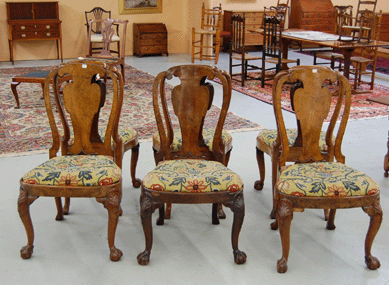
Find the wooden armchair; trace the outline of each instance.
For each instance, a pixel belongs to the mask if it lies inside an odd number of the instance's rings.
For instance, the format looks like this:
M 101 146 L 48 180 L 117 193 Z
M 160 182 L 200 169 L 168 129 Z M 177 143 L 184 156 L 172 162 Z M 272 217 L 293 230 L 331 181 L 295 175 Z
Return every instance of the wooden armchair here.
M 206 9 L 203 2 L 202 11 L 201 29 L 192 28 L 192 50 L 191 59 L 193 64 L 196 58 L 201 61 L 203 60 L 214 60 L 215 64 L 219 63 L 218 62 L 220 47 L 221 35 L 220 37 L 221 29 L 221 23 L 222 11 L 221 4 L 217 7 L 210 9 Z
M 232 79 L 241 82 L 241 86 L 244 86 L 244 82 L 247 80 L 253 79 L 260 80 L 254 76 L 250 76 L 249 71 L 260 70 L 262 68 L 250 63 L 255 60 L 259 61 L 262 60 L 262 57 L 253 55 L 246 52 L 245 41 L 245 13 L 243 13 L 243 17 L 237 14 L 235 16 L 232 12 L 231 21 L 231 38 L 229 56 L 229 72 Z M 240 72 L 233 71 L 239 68 Z
M 277 272 L 282 273 L 286 272 L 290 245 L 290 228 L 294 211 L 301 211 L 305 208 L 312 208 L 331 209 L 326 229 L 335 230 L 334 220 L 336 209 L 360 207 L 370 216 L 370 224 L 365 242 L 365 262 L 369 269 L 376 269 L 381 266 L 379 260 L 371 255 L 371 247 L 375 236 L 379 229 L 382 219 L 382 210 L 380 206 L 380 197 L 379 186 L 368 176 L 344 164 L 345 160 L 341 150 L 341 145 L 349 115 L 351 103 L 351 88 L 347 79 L 338 72 L 324 66 L 305 66 L 303 67 L 294 67 L 286 71 L 280 72 L 275 79 L 273 91 L 273 103 L 278 135 L 274 147 L 279 149 L 279 167 L 281 171 L 275 186 L 275 196 L 277 208 L 276 220 L 272 225 L 272 230 L 279 229 L 282 245 L 282 258 L 277 261 Z M 300 135 L 297 140 L 301 149 L 296 156 L 296 161 L 294 165 L 286 166 L 291 150 L 281 106 L 281 91 L 285 82 L 298 83 L 302 84 L 301 88 L 296 89 L 293 96 L 293 103 L 296 116 L 299 122 Z M 331 118 L 325 136 L 327 148 L 326 153 L 321 151 L 318 144 L 324 121 L 329 115 Z M 335 110 L 330 115 L 332 96 L 328 83 L 338 83 L 339 89 Z M 331 140 L 339 117 L 340 122 L 337 132 L 335 142 Z M 337 162 L 332 162 L 335 156 Z
M 96 24 L 90 31 L 89 26 L 89 22 L 92 20 L 98 20 L 111 19 L 111 11 L 107 11 L 100 7 L 96 7 L 89 11 L 85 11 L 86 24 L 87 30 L 87 37 L 92 39 L 91 40 L 88 46 L 89 48 L 88 55 L 91 56 L 92 54 L 99 53 L 102 48 L 103 42 L 101 31 L 102 26 L 101 23 Z M 112 53 L 120 53 L 120 43 L 119 30 L 117 25 L 116 27 L 116 33 L 112 37 L 112 42 L 117 42 L 117 50 L 111 50 Z
M 95 60 L 106 64 L 111 67 L 120 66 L 123 78 L 125 80 L 125 55 L 126 33 L 127 25 L 129 20 L 121 21 L 123 20 L 103 19 L 97 20 L 89 20 L 89 27 L 87 47 L 87 56 L 89 60 Z M 93 34 L 92 30 L 99 26 L 100 26 L 102 42 L 102 47 L 99 53 L 92 54 L 89 50 L 89 48 L 93 40 Z M 118 33 L 121 39 L 121 44 L 117 55 L 113 55 L 111 49 L 111 45 L 113 41 L 117 29 Z
M 108 211 L 108 243 L 110 251 L 110 259 L 115 262 L 121 258 L 122 252 L 114 246 L 114 242 L 116 229 L 120 212 L 120 205 L 122 194 L 122 181 L 121 168 L 113 161 L 121 156 L 120 152 L 122 142 L 118 134 L 118 125 L 123 97 L 123 81 L 121 76 L 116 70 L 108 70 L 101 64 L 73 62 L 52 71 L 46 78 L 44 93 L 45 103 L 53 138 L 53 144 L 49 151 L 50 159 L 27 173 L 20 179 L 20 193 L 18 201 L 18 210 L 27 234 L 28 244 L 21 249 L 21 257 L 25 259 L 30 258 L 33 252 L 34 233 L 29 210 L 30 204 L 41 196 L 55 197 L 58 212 L 55 220 L 63 220 L 61 197 L 91 197 L 102 203 Z M 99 127 L 95 120 L 105 99 L 104 84 L 99 78 L 103 78 L 107 76 L 111 77 L 113 84 L 112 101 L 109 111 L 109 116 L 104 122 L 104 137 L 100 136 L 98 131 Z M 72 80 L 63 84 L 63 102 L 59 95 L 58 78 L 69 75 Z M 58 129 L 55 118 L 59 115 L 61 119 L 60 122 L 62 130 Z M 50 86 L 53 81 L 54 98 L 51 99 Z M 61 148 L 62 156 L 56 156 Z
M 222 131 L 231 98 L 231 80 L 228 74 L 214 67 L 203 65 L 185 65 L 173 67 L 157 76 L 154 83 L 153 94 L 153 103 L 160 140 L 160 149 L 158 153 L 163 159 L 156 168 L 147 174 L 142 181 L 142 189 L 140 199 L 141 217 L 146 243 L 146 249 L 136 257 L 139 264 L 146 266 L 149 262 L 153 239 L 151 217 L 154 210 L 159 209 L 158 225 L 164 225 L 164 204 L 169 203 L 195 204 L 204 203 L 213 203 L 212 224 L 218 224 L 217 205 L 221 203 L 230 208 L 234 214 L 234 220 L 232 230 L 232 243 L 234 259 L 237 264 L 243 264 L 246 260 L 246 254 L 238 249 L 238 239 L 244 216 L 243 183 L 240 177 L 226 167 L 226 146 L 222 137 Z M 214 130 L 214 134 L 211 146 L 206 144 L 203 134 L 206 113 L 213 100 L 213 95 L 206 81 L 217 78 L 221 81 L 223 88 L 223 98 L 222 105 L 218 120 Z M 165 81 L 177 76 L 180 80 L 180 85 L 175 86 L 169 95 L 165 92 Z M 174 131 L 179 127 L 182 143 L 179 149 L 173 149 Z

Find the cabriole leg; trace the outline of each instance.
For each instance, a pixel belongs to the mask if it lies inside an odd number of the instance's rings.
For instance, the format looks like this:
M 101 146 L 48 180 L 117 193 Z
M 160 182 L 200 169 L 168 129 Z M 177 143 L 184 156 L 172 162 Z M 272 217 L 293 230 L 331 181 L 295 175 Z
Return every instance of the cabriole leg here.
M 254 188 L 257 190 L 262 190 L 263 188 L 265 176 L 265 167 L 264 156 L 264 152 L 256 148 L 256 154 L 257 160 L 260 176 L 260 180 L 255 181 Z
M 287 263 L 289 254 L 290 246 L 290 228 L 291 222 L 293 218 L 293 211 L 292 204 L 289 200 L 285 199 L 281 199 L 278 206 L 277 213 L 277 217 L 279 228 L 281 238 L 282 248 L 282 258 L 277 261 L 277 271 L 280 273 L 285 273 L 287 270 Z
M 153 199 L 150 194 L 142 193 L 140 197 L 141 217 L 142 224 L 145 237 L 145 243 L 146 247 L 144 251 L 137 256 L 137 260 L 139 265 L 145 265 L 149 264 L 150 256 L 153 240 L 152 226 L 152 222 L 151 217 L 154 210 L 153 203 Z

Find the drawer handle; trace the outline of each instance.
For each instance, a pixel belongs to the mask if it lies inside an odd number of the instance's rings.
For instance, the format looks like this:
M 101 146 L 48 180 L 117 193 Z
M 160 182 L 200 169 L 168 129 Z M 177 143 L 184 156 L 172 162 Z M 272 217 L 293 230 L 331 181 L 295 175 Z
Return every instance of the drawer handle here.
M 37 35 L 37 32 L 35 32 L 35 35 Z
M 22 36 L 23 38 L 26 37 L 26 34 L 21 34 L 21 38 Z
M 19 27 L 23 30 L 25 29 L 25 26 L 23 26 Z
M 50 29 L 50 25 L 46 25 L 46 28 L 49 29 Z
M 46 36 L 50 36 L 52 34 L 50 33 L 46 33 Z

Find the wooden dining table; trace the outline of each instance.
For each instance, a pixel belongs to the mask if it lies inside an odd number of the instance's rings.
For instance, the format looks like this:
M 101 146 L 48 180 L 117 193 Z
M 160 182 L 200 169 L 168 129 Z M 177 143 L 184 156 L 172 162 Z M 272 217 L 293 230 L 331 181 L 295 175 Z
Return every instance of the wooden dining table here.
M 341 51 L 344 56 L 344 76 L 349 79 L 351 60 L 352 53 L 358 48 L 372 48 L 376 47 L 389 46 L 389 42 L 380 41 L 376 40 L 366 41 L 360 41 L 360 42 L 348 40 L 344 36 L 342 41 L 339 40 L 339 35 L 332 34 L 316 31 L 310 31 L 298 29 L 289 29 L 282 32 L 282 46 L 283 58 L 288 58 L 288 54 L 289 46 L 291 42 L 296 41 L 303 43 L 315 44 L 324 47 L 330 47 L 335 49 Z M 288 69 L 287 65 L 283 65 L 281 69 Z

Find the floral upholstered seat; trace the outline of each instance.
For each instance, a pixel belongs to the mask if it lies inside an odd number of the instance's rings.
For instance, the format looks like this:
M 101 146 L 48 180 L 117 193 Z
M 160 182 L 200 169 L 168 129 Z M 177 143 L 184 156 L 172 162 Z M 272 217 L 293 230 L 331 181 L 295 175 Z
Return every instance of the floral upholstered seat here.
M 119 126 L 118 132 L 119 136 L 122 140 L 123 144 L 124 145 L 134 139 L 138 136 L 138 134 L 136 130 L 130 127 L 131 128 L 125 128 L 127 129 L 122 128 Z M 99 128 L 99 133 L 100 137 L 104 140 L 105 129 L 101 128 Z
M 185 159 L 183 160 L 170 160 L 160 162 L 156 168 L 146 175 L 143 181 L 143 186 L 151 190 L 177 192 L 207 192 L 226 191 L 235 192 L 243 189 L 243 182 L 239 175 L 236 174 L 219 162 L 202 160 L 191 160 Z
M 287 166 L 281 173 L 276 185 L 277 189 L 283 193 L 289 195 L 307 197 L 337 197 L 356 196 L 373 195 L 379 193 L 379 187 L 375 181 L 365 174 L 339 162 L 319 162 L 307 164 L 295 164 L 291 166 Z
M 203 132 L 203 136 L 205 144 L 212 150 L 212 146 L 214 134 L 214 129 L 204 129 Z M 182 140 L 181 133 L 179 130 L 174 130 L 174 135 L 172 147 L 172 151 L 178 151 L 180 148 L 182 144 Z M 223 141 L 226 146 L 232 143 L 232 139 L 231 135 L 227 132 L 228 131 L 223 130 L 222 133 L 222 137 Z M 153 141 L 159 145 L 160 145 L 160 137 L 158 132 L 157 132 L 153 134 Z
M 67 186 L 89 186 L 110 185 L 119 181 L 121 177 L 121 170 L 114 162 L 112 158 L 101 155 L 75 155 L 73 156 L 65 156 L 55 157 L 38 166 L 24 175 L 22 179 L 25 183 L 29 184 Z
M 272 146 L 277 137 L 277 131 L 276 129 L 273 129 L 269 130 L 264 130 L 259 133 L 256 140 L 264 142 L 267 146 Z M 288 140 L 289 146 L 293 146 L 296 140 L 297 136 L 297 129 L 286 129 Z M 326 141 L 325 140 L 326 132 L 322 131 L 324 132 L 321 132 L 319 143 L 319 147 L 321 151 L 326 151 L 327 149 Z

